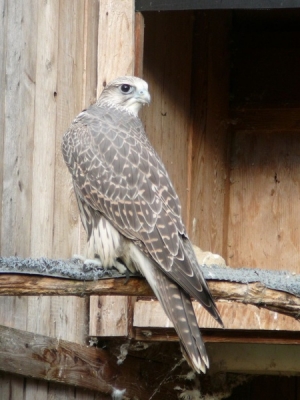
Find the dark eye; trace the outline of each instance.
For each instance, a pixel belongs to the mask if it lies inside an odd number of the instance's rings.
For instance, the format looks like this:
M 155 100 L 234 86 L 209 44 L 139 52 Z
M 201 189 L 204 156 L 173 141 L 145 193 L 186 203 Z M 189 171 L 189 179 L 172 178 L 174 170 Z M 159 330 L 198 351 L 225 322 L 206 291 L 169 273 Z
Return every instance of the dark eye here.
M 122 84 L 121 87 L 121 91 L 124 93 L 130 93 L 132 89 L 132 86 L 131 86 L 127 84 Z

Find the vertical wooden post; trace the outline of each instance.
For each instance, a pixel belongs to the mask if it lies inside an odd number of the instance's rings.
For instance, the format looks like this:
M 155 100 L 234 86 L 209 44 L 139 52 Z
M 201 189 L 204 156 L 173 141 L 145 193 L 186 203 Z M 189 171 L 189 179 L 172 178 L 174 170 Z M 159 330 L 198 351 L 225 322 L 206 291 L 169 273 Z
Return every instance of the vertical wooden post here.
M 134 1 L 130 0 L 118 1 L 102 0 L 100 7 L 98 38 L 98 96 L 109 81 L 119 76 L 130 75 L 134 75 L 135 56 L 135 24 Z M 125 296 L 95 296 L 91 296 L 90 301 L 90 335 L 95 336 L 128 336 L 128 316 L 127 311 L 129 307 L 128 303 L 129 299 Z
M 227 217 L 226 212 L 226 192 L 228 181 L 228 162 L 227 158 L 228 138 L 228 104 L 229 82 L 229 42 L 230 12 L 209 12 L 196 14 L 193 56 L 193 83 L 192 100 L 193 126 L 191 139 L 192 141 L 192 153 L 191 184 L 189 232 L 193 243 L 205 250 L 223 254 L 224 241 L 223 232 L 226 236 Z
M 1 237 L 0 252 L 1 256 L 18 255 L 24 257 L 32 256 L 69 257 L 74 253 L 79 253 L 83 234 L 69 174 L 63 162 L 60 148 L 62 135 L 76 115 L 96 97 L 98 26 L 99 0 L 85 0 L 40 2 L 36 0 L 18 0 L 14 2 L 0 1 L 1 20 L 0 33 L 0 83 L 2 88 L 0 96 L 0 118 L 3 135 L 0 140 L 0 174 L 1 218 L 0 227 Z M 85 344 L 87 330 L 87 319 L 88 309 L 86 300 L 74 297 L 51 298 L 47 297 L 0 297 L 0 324 Z M 6 385 L 7 378 L 0 379 L 0 394 L 9 389 L 7 398 L 21 398 L 26 387 L 26 398 L 52 399 L 56 389 L 44 383 L 11 377 L 10 389 Z M 77 399 L 89 399 L 88 395 L 77 395 Z M 21 394 L 17 390 L 19 381 Z

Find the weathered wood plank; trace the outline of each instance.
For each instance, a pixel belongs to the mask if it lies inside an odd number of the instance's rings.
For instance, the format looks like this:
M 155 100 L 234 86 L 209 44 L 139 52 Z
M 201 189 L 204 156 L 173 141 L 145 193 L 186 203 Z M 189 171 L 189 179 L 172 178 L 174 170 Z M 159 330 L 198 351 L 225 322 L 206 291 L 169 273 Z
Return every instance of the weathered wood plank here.
M 0 156 L 2 162 L 0 174 L 1 178 L 1 254 L 26 256 L 35 255 L 57 255 L 72 256 L 71 249 L 78 248 L 80 240 L 76 228 L 69 230 L 70 226 L 74 227 L 73 212 L 67 222 L 64 217 L 69 204 L 64 195 L 70 187 L 65 185 L 63 168 L 59 161 L 61 156 L 60 145 L 61 136 L 77 112 L 81 110 L 85 96 L 92 97 L 88 90 L 95 90 L 96 63 L 91 65 L 97 58 L 97 36 L 93 32 L 97 26 L 97 13 L 100 2 L 91 0 L 68 2 L 57 0 L 50 2 L 39 2 L 35 0 L 26 0 L 13 2 L 1 1 L 1 24 L 0 41 L 5 43 L 1 48 L 0 75 L 1 87 L 0 116 L 3 133 L 1 137 Z M 87 331 L 87 299 L 73 298 L 57 298 L 11 297 L 1 298 L 0 323 L 15 327 L 83 342 Z M 46 384 L 29 382 L 22 382 L 22 395 L 11 392 L 11 398 L 27 397 L 46 400 L 53 397 L 53 391 L 50 395 Z M 83 71 L 90 73 L 88 78 L 83 79 Z M 15 386 L 13 377 L 11 387 L 18 386 L 18 378 Z M 90 88 L 83 90 L 84 84 Z
M 186 364 L 172 374 L 173 370 L 181 364 L 173 359 L 181 356 L 178 346 L 171 346 L 177 348 L 176 354 L 170 354 L 159 363 L 154 359 L 147 359 L 147 364 L 151 366 L 147 373 L 148 379 L 144 379 L 145 363 L 145 358 L 140 357 L 140 351 L 133 357 L 126 353 L 120 354 L 120 358 L 124 357 L 123 362 L 117 363 L 117 358 L 114 354 L 119 354 L 122 349 L 122 343 L 115 344 L 113 351 L 90 347 L 27 332 L 0 326 L 1 341 L 0 346 L 0 370 L 48 381 L 52 384 L 47 386 L 40 382 L 30 379 L 30 385 L 39 399 L 45 399 L 43 390 L 47 388 L 46 396 L 51 393 L 50 399 L 54 395 L 64 400 L 63 392 L 70 393 L 70 399 L 94 399 L 93 394 L 89 393 L 84 396 L 84 391 L 75 391 L 83 397 L 75 396 L 66 386 L 58 386 L 57 383 L 63 383 L 69 385 L 95 390 L 99 393 L 94 398 L 104 399 L 99 392 L 109 394 L 112 398 L 120 398 L 121 393 L 126 392 L 126 398 L 138 398 L 142 400 L 148 400 L 157 389 L 157 386 L 162 386 L 162 377 L 167 376 L 176 381 L 178 371 L 186 373 L 190 370 Z M 173 385 L 167 392 L 167 396 L 161 398 L 169 398 L 174 390 Z M 166 388 L 162 387 L 162 393 L 166 393 Z M 119 397 L 115 395 L 119 389 Z M 161 355 L 156 351 L 156 357 Z M 37 391 L 42 386 L 42 392 Z
M 193 13 L 189 12 L 181 13 L 170 13 L 150 13 L 145 15 L 144 78 L 148 83 L 152 101 L 149 107 L 144 107 L 141 113 L 147 136 L 164 163 L 180 199 L 182 207 L 183 220 L 188 221 L 188 191 L 192 188 L 188 187 L 189 179 L 189 132 L 190 128 L 192 48 L 193 20 Z
M 294 320 L 299 318 L 300 298 L 287 293 L 268 289 L 260 283 L 244 284 L 229 282 L 208 281 L 208 285 L 214 298 L 223 302 L 218 302 L 218 306 L 227 329 L 274 329 L 295 330 L 299 329 L 299 322 Z M 125 278 L 119 279 L 109 279 L 87 282 L 33 276 L 15 275 L 0 275 L 0 296 L 11 295 L 46 295 L 57 296 L 61 295 L 78 296 L 101 295 L 138 296 L 153 296 L 153 293 L 145 280 L 140 278 L 130 278 L 126 283 Z M 134 326 L 148 326 L 165 327 L 170 326 L 168 320 L 157 301 L 144 301 L 140 300 L 135 304 L 134 321 Z M 124 324 L 127 319 L 124 306 L 120 306 L 121 316 L 118 320 L 113 305 L 115 301 L 114 296 L 110 296 L 107 300 L 107 306 L 115 325 L 116 336 L 126 336 Z M 200 326 L 219 328 L 218 324 L 209 317 L 208 313 L 204 311 L 198 303 L 193 302 Z M 101 306 L 102 299 L 91 308 L 95 319 L 91 335 L 99 335 L 99 321 L 99 309 L 103 313 Z M 101 328 L 103 336 L 109 336 L 110 328 L 102 326 Z M 254 306 L 272 310 L 267 312 Z M 246 310 L 250 314 L 245 318 Z M 120 324 L 115 324 L 119 319 Z M 104 311 L 105 319 L 107 316 Z
M 142 14 L 140 13 L 135 13 L 135 56 L 134 75 L 143 78 L 143 65 L 144 45 L 144 18 Z
M 213 9 L 217 10 L 236 9 L 257 9 L 268 10 L 273 9 L 296 8 L 300 8 L 300 2 L 297 0 L 286 0 L 283 2 L 280 0 L 250 0 L 246 1 L 236 0 L 181 0 L 135 0 L 135 6 L 137 11 L 168 11 L 191 10 L 209 10 Z
M 32 194 L 31 190 L 32 182 L 32 146 L 34 134 L 36 75 L 37 29 L 38 12 L 35 0 L 28 0 L 25 7 L 22 2 L 2 2 L 1 11 L 2 22 L 1 31 L 2 50 L 1 63 L 1 100 L 3 115 L 1 122 L 2 131 L 1 140 L 3 147 L 3 153 L 1 159 L 1 217 L 1 233 L 0 250 L 2 255 L 18 255 L 25 257 L 30 255 L 31 239 L 31 216 Z M 0 298 L 0 321 L 21 329 L 26 329 L 27 323 L 27 307 L 28 299 L 8 298 Z
M 108 279 L 93 281 L 79 281 L 35 276 L 17 275 L 0 275 L 0 296 L 8 296 L 12 295 L 17 296 L 33 296 L 37 295 L 44 296 L 68 296 L 111 295 L 123 295 L 152 296 L 153 293 L 148 284 L 143 278 L 130 278 L 127 283 L 125 278 L 119 279 Z
M 114 389 L 110 383 L 113 368 L 113 363 L 108 353 L 103 350 L 49 337 L 0 326 L 0 334 L 1 338 L 0 347 L 0 369 L 9 372 L 25 376 L 73 385 L 101 391 L 105 393 L 112 393 Z
M 300 172 L 299 159 L 300 146 L 298 135 L 288 132 L 282 133 L 236 132 L 232 146 L 231 168 L 230 175 L 230 198 L 227 253 L 227 261 L 232 266 L 246 265 L 254 268 L 259 265 L 263 265 L 267 268 L 275 270 L 283 269 L 284 265 L 288 265 L 289 270 L 299 274 L 300 256 L 300 236 L 298 227 L 300 223 L 299 205 L 300 187 L 299 176 Z
M 113 293 L 107 292 L 108 296 L 102 296 L 94 298 L 94 301 L 90 305 L 90 314 L 89 335 L 91 336 L 120 337 L 126 337 L 128 334 L 128 297 L 123 295 L 117 296 L 112 296 Z
M 37 13 L 35 2 L 30 0 L 25 8 L 20 2 L 14 3 L 6 3 L 3 15 L 5 22 L 2 27 L 6 29 L 2 37 L 5 41 L 3 59 L 1 56 L 2 72 L 5 79 L 1 92 L 4 116 L 1 140 L 3 144 L 3 152 L 1 181 L 3 178 L 1 205 L 2 209 L 1 232 L 1 255 L 13 255 L 28 256 L 30 252 L 31 241 L 29 233 L 31 229 L 31 206 L 32 196 L 31 192 L 32 176 L 32 144 L 35 113 L 34 109 L 35 99 L 36 50 L 37 42 Z
M 285 344 L 293 345 L 294 344 L 300 344 L 300 336 L 298 331 L 286 331 L 254 330 L 230 330 L 207 328 L 201 328 L 201 334 L 205 343 L 233 343 L 276 344 L 280 345 Z M 178 342 L 178 337 L 174 328 L 148 327 L 134 327 L 134 334 L 133 338 L 138 341 L 155 342 Z
M 253 304 L 246 299 L 239 298 L 239 302 L 231 303 L 230 300 L 216 302 L 226 329 L 249 330 L 275 330 L 298 331 L 300 327 L 300 322 L 294 318 L 299 318 L 299 305 L 289 304 L 283 314 L 279 314 L 286 306 L 281 303 L 279 307 L 274 299 L 271 306 L 267 303 L 260 302 L 259 298 L 253 299 Z M 134 326 L 141 327 L 145 329 L 159 327 L 172 327 L 171 323 L 164 313 L 158 301 L 152 301 L 140 300 L 135 303 Z M 193 302 L 195 312 L 200 328 L 221 328 L 218 324 L 203 308 L 198 302 Z M 213 294 L 215 288 L 214 284 L 209 286 Z M 250 286 L 249 291 L 253 290 Z M 247 291 L 246 286 L 245 284 L 245 291 Z
M 7 13 L 7 3 L 5 0 L 1 0 L 0 3 L 0 87 L 3 88 L 2 91 L 4 90 L 5 86 L 6 76 L 6 60 L 7 44 L 6 40 L 7 22 L 7 18 L 5 17 Z M 0 141 L 0 160 L 4 160 L 4 146 L 5 126 L 5 122 L 6 100 L 5 95 L 2 94 L 0 97 L 0 125 L 2 128 L 2 135 Z M 2 199 L 3 193 L 3 183 L 4 185 L 3 176 L 5 167 L 1 161 L 0 164 L 0 199 Z M 0 250 L 2 248 L 1 244 L 2 242 L 1 238 L 2 234 L 2 216 L 3 202 L 0 208 Z
M 98 67 L 97 65 L 98 76 L 97 95 L 99 96 L 106 84 L 113 79 L 119 76 L 130 75 L 134 75 L 135 59 L 135 21 L 134 2 L 130 0 L 119 1 L 101 0 L 100 9 L 98 31 Z M 126 296 L 122 299 L 118 298 L 100 299 L 91 295 L 90 302 L 90 326 L 91 332 L 103 332 L 110 333 L 111 336 L 127 335 L 128 332 L 126 310 L 128 309 Z M 99 325 L 98 314 L 100 302 L 101 304 L 101 313 L 105 318 L 101 317 L 101 325 Z M 119 321 L 118 326 L 114 321 Z M 112 309 L 111 304 L 116 306 Z
M 100 95 L 104 86 L 110 81 L 119 76 L 132 75 L 134 71 L 134 2 L 130 0 L 119 1 L 101 0 L 99 18 L 98 43 L 98 83 L 97 94 Z
M 35 97 L 34 120 L 32 127 L 34 133 L 32 147 L 28 152 L 32 154 L 32 182 L 31 189 L 32 193 L 31 214 L 31 231 L 25 230 L 19 235 L 25 237 L 30 235 L 31 240 L 30 247 L 30 256 L 51 256 L 53 248 L 54 200 L 55 187 L 54 182 L 55 172 L 54 168 L 55 162 L 55 139 L 57 104 L 54 94 L 57 90 L 57 67 L 59 20 L 59 0 L 40 4 L 33 7 L 37 10 L 37 19 L 34 25 L 37 30 L 37 38 L 35 86 Z M 38 298 L 28 298 L 27 329 L 33 332 L 47 334 L 54 327 L 50 320 L 51 310 L 51 299 L 44 297 Z M 37 314 L 41 318 L 33 318 Z
M 57 105 L 55 137 L 55 154 L 54 203 L 53 220 L 54 226 L 52 256 L 57 257 L 69 257 L 75 254 L 83 254 L 83 245 L 86 241 L 86 235 L 82 226 L 79 215 L 70 175 L 63 159 L 61 149 L 62 136 L 69 126 L 74 117 L 84 108 L 88 106 L 91 99 L 95 98 L 97 82 L 97 47 L 98 21 L 96 17 L 99 11 L 99 3 L 92 0 L 81 1 L 77 0 L 70 2 L 60 1 L 59 16 L 59 28 L 57 66 L 57 79 L 55 95 L 55 100 Z M 62 296 L 58 298 L 52 296 L 49 319 L 49 331 L 41 333 L 84 344 L 88 331 L 88 299 L 81 299 L 77 297 Z
M 191 165 L 190 169 L 191 175 L 189 224 L 188 231 L 193 242 L 203 249 L 224 255 L 224 242 L 226 242 L 227 205 L 228 159 L 228 127 L 227 123 L 228 115 L 229 69 L 229 34 L 231 13 L 225 12 L 208 12 L 206 13 L 197 13 L 195 21 L 194 50 L 193 54 L 192 127 L 191 143 L 192 147 Z

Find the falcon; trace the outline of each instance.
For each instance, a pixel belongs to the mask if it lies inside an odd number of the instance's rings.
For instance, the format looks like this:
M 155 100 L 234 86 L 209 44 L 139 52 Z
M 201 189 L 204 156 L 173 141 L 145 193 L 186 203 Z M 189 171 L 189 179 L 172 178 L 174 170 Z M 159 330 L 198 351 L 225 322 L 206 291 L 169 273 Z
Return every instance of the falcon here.
M 223 326 L 220 316 L 201 271 L 181 217 L 181 205 L 164 165 L 149 141 L 138 113 L 142 106 L 151 102 L 147 83 L 140 78 L 129 76 L 116 78 L 105 87 L 97 102 L 79 114 L 63 137 L 62 150 L 64 159 L 71 174 L 82 222 L 88 236 L 87 259 L 95 259 L 104 269 L 115 267 L 122 273 L 138 271 L 145 277 L 174 327 L 179 337 L 183 354 L 191 367 L 197 372 L 206 372 L 209 362 L 190 298 L 196 298 L 208 312 Z

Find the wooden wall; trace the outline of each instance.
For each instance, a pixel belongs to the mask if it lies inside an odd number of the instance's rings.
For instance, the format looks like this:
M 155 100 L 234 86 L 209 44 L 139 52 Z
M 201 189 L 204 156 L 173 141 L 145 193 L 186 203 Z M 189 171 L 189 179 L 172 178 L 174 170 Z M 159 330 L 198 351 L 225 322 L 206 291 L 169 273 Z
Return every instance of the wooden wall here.
M 298 272 L 300 239 L 298 203 L 300 199 L 299 171 L 299 54 L 299 14 L 257 14 L 213 11 L 215 12 L 145 13 L 144 77 L 149 83 L 153 101 L 151 106 L 143 111 L 143 120 L 151 141 L 164 161 L 182 201 L 184 218 L 192 241 L 204 249 L 222 254 L 232 266 L 255 266 L 273 269 L 283 268 Z M 132 1 L 87 0 L 39 2 L 32 0 L 11 2 L 0 0 L 1 19 L 0 30 L 0 120 L 3 134 L 0 143 L 0 194 L 1 198 L 0 255 L 66 257 L 82 251 L 85 240 L 69 176 L 61 158 L 60 143 L 62 135 L 76 114 L 95 99 L 105 83 L 116 76 L 134 73 L 134 13 Z M 88 306 L 87 301 L 79 298 L 2 298 L 0 302 L 0 324 L 82 343 L 86 341 Z M 0 374 L 0 391 L 5 399 L 22 397 L 35 400 L 55 398 L 99 399 L 104 397 L 61 386 Z M 271 313 L 248 307 L 222 304 L 220 308 L 228 328 L 277 329 L 298 330 L 298 323 Z M 99 312 L 116 320 L 116 309 L 108 311 L 112 302 L 119 301 L 119 317 L 125 319 L 121 336 L 127 335 L 133 299 L 94 297 L 91 301 L 92 324 L 105 333 L 106 326 L 113 326 L 108 317 L 99 328 L 96 321 Z M 204 319 L 201 325 L 212 326 Z M 256 15 L 268 17 L 260 19 Z
M 227 132 L 229 84 L 229 41 L 230 13 L 224 12 L 204 13 L 184 12 L 178 13 L 145 13 L 144 77 L 149 83 L 153 101 L 149 109 L 144 110 L 143 118 L 151 141 L 162 158 L 178 193 L 183 207 L 183 216 L 189 233 L 193 243 L 206 250 L 223 253 L 224 237 L 227 178 Z
M 131 73 L 134 62 L 134 10 L 132 1 L 115 2 L 94 0 L 57 1 L 44 2 L 33 0 L 13 1 L 0 0 L 0 88 L 0 116 L 1 128 L 0 151 L 0 218 L 0 255 L 5 256 L 67 258 L 82 251 L 86 239 L 80 221 L 70 177 L 61 155 L 61 137 L 75 116 L 96 99 L 98 82 L 101 89 L 103 81 L 121 74 Z M 88 331 L 88 300 L 77 297 L 0 297 L 0 324 L 85 344 Z M 76 399 L 80 400 L 103 399 L 107 397 L 73 388 L 55 385 L 28 379 L 19 378 L 1 373 L 0 378 L 0 399 Z M 124 39 L 124 44 L 112 31 L 112 21 L 117 21 L 118 32 Z M 114 62 L 109 61 L 110 54 Z M 115 51 L 120 58 L 114 56 Z
M 299 120 L 300 58 L 298 49 L 300 41 L 299 21 L 300 15 L 298 10 L 288 11 L 273 11 L 221 11 L 145 13 L 145 43 L 144 74 L 150 85 L 153 101 L 150 109 L 144 110 L 144 119 L 150 139 L 163 159 L 182 201 L 184 217 L 192 241 L 205 250 L 216 252 L 224 256 L 228 265 L 299 271 L 300 231 L 298 227 L 300 222 L 299 143 L 300 124 Z
M 288 270 L 298 272 L 300 237 L 299 225 L 300 196 L 299 143 L 300 123 L 299 102 L 300 84 L 299 75 L 300 61 L 298 48 L 300 15 L 297 10 L 282 12 L 217 11 L 145 13 L 144 77 L 149 83 L 153 101 L 149 108 L 143 109 L 143 118 L 148 136 L 165 163 L 182 202 L 184 219 L 192 241 L 203 249 L 221 254 L 230 266 Z M 221 302 L 219 307 L 227 329 L 242 329 L 299 330 L 299 322 L 291 318 L 254 307 Z M 141 299 L 135 306 L 135 319 L 137 326 L 143 329 L 151 322 L 152 326 L 167 326 L 166 318 L 162 323 L 160 312 Z M 202 310 L 197 308 L 200 326 L 217 327 Z
M 300 140 L 300 80 L 299 76 L 300 60 L 299 48 L 300 42 L 300 14 L 298 9 L 292 12 L 254 13 L 236 12 L 233 21 L 232 63 L 231 80 L 231 112 L 233 137 L 231 150 L 230 171 L 229 213 L 227 259 L 231 266 L 240 266 L 261 267 L 271 269 L 285 269 L 299 273 L 300 257 Z

